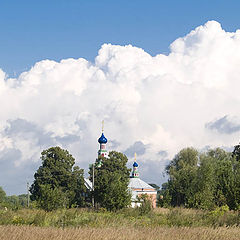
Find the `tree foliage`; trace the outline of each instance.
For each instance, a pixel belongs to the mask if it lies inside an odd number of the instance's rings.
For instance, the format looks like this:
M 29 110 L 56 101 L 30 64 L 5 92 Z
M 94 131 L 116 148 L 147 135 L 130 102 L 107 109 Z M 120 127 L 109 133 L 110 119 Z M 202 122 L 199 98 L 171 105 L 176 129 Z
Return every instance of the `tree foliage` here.
M 0 189 L 0 208 L 14 209 L 15 210 L 25 207 L 27 207 L 27 194 L 15 195 L 7 196 L 5 192 L 1 186 Z
M 191 207 L 193 203 L 194 193 L 194 182 L 196 181 L 197 169 L 198 157 L 198 151 L 192 148 L 187 148 L 182 150 L 178 153 L 167 167 L 166 170 L 170 177 L 168 186 L 170 191 L 169 194 L 174 197 L 171 198 L 171 204 L 174 206 L 186 205 Z
M 117 152 L 113 151 L 109 153 L 109 157 L 107 158 L 101 156 L 97 159 L 95 164 L 94 193 L 94 197 L 97 204 L 106 209 L 112 211 L 120 209 L 129 206 L 131 197 L 128 188 L 129 181 L 130 169 L 127 168 L 126 164 L 128 160 L 124 154 Z M 92 169 L 88 172 L 90 173 L 92 181 Z
M 240 143 L 234 147 L 233 153 L 232 153 L 234 157 L 235 157 L 237 161 L 240 161 Z
M 83 194 L 85 190 L 83 174 L 83 170 L 78 167 L 73 167 L 75 163 L 75 160 L 69 152 L 58 147 L 51 147 L 41 153 L 42 164 L 37 171 L 34 176 L 35 179 L 30 189 L 31 195 L 31 200 L 36 200 L 39 206 L 44 209 L 49 211 L 61 207 L 70 207 L 74 204 L 81 206 L 85 205 L 84 204 L 84 199 Z
M 210 150 L 204 153 L 198 153 L 198 151 L 192 148 L 187 148 L 180 151 L 170 163 L 165 170 L 169 176 L 169 180 L 161 191 L 164 196 L 162 203 L 162 205 L 167 204 L 174 206 L 181 206 L 208 209 L 212 209 L 218 206 L 222 206 L 226 205 L 231 209 L 239 209 L 240 203 L 240 164 L 238 160 L 236 160 L 235 153 L 232 154 L 219 148 Z
M 6 199 L 6 194 L 2 187 L 0 187 L 0 203 L 4 202 Z
M 69 205 L 69 199 L 67 193 L 68 192 L 63 192 L 61 189 L 56 187 L 54 188 L 49 184 L 43 184 L 45 185 L 40 185 L 40 192 L 41 196 L 39 199 L 38 197 L 37 206 L 47 211 L 49 211 L 60 208 L 65 207 L 68 205 Z

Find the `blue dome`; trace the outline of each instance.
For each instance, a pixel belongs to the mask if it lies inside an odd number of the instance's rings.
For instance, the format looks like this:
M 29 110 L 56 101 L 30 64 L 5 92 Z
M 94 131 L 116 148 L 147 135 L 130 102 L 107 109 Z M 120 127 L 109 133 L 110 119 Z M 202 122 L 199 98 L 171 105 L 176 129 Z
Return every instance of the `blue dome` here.
M 105 143 L 103 144 L 107 143 L 107 139 L 104 135 L 103 132 L 101 136 L 98 140 L 98 141 L 100 144 Z
M 138 167 L 138 166 L 137 162 L 134 162 L 133 165 L 133 167 Z

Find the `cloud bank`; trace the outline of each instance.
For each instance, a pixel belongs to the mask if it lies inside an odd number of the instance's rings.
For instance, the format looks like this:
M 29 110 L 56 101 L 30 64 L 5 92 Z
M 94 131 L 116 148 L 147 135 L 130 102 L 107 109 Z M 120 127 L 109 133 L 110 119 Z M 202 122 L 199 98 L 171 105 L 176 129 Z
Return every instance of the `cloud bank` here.
M 1 104 L 0 119 L 0 183 L 8 194 L 25 192 L 26 181 L 32 179 L 34 172 L 40 164 L 40 152 L 48 147 L 58 145 L 69 150 L 76 159 L 77 163 L 80 167 L 87 168 L 88 164 L 94 161 L 97 155 L 98 145 L 97 140 L 100 135 L 101 127 L 101 119 L 105 120 L 105 135 L 109 140 L 108 149 L 122 151 L 129 155 L 131 162 L 134 150 L 139 153 L 140 171 L 144 180 L 160 184 L 163 180 L 162 173 L 167 162 L 183 147 L 192 146 L 197 148 L 222 146 L 231 147 L 239 142 L 240 124 L 236 119 L 240 118 L 239 108 L 240 104 L 240 29 L 232 33 L 224 31 L 219 23 L 214 21 L 209 21 L 204 25 L 198 27 L 185 36 L 177 39 L 170 46 L 170 51 L 169 55 L 160 54 L 155 56 L 150 55 L 142 49 L 129 45 L 123 46 L 104 44 L 99 51 L 94 64 L 82 58 L 76 59 L 65 59 L 59 62 L 45 60 L 38 62 L 28 71 L 23 73 L 17 78 L 9 78 L 1 69 L 0 74 L 0 100 Z

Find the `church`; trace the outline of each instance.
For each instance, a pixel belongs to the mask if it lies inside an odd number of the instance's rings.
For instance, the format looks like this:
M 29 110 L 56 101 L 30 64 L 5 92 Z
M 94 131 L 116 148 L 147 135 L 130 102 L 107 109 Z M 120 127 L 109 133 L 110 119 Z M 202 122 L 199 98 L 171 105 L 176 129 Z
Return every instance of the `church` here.
M 130 179 L 128 187 L 132 197 L 131 198 L 131 207 L 136 207 L 141 205 L 141 203 L 138 198 L 139 197 L 144 194 L 147 195 L 148 199 L 152 202 L 152 207 L 156 209 L 157 194 L 157 190 L 145 182 L 139 177 L 138 164 L 136 158 L 136 152 L 135 154 L 135 159 L 134 157 L 133 167 L 132 171 L 131 176 L 129 176 Z M 107 142 L 107 138 L 104 135 L 104 130 L 102 127 L 102 133 L 98 141 L 100 145 L 99 151 L 98 152 L 98 156 L 108 157 L 108 152 L 106 146 Z M 94 187 L 90 181 L 89 179 L 85 179 L 85 185 L 90 191 Z

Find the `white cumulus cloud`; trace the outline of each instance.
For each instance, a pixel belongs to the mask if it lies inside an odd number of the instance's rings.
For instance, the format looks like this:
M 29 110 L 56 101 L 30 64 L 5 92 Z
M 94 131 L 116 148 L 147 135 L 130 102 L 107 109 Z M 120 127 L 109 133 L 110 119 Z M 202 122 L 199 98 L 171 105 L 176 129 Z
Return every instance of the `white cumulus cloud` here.
M 218 22 L 210 21 L 204 25 L 198 27 L 185 36 L 177 39 L 170 46 L 170 51 L 168 55 L 160 54 L 153 57 L 142 49 L 129 45 L 123 46 L 104 44 L 99 51 L 94 63 L 88 61 L 82 58 L 76 59 L 65 59 L 59 62 L 44 60 L 37 63 L 28 71 L 23 73 L 16 79 L 8 78 L 6 73 L 0 70 L 0 100 L 1 104 L 0 119 L 0 161 L 1 165 L 0 184 L 9 193 L 19 193 L 25 190 L 24 180 L 31 179 L 36 169 L 40 164 L 40 152 L 51 146 L 59 145 L 69 150 L 76 159 L 79 166 L 86 169 L 89 163 L 94 161 L 97 155 L 98 146 L 97 139 L 100 135 L 101 127 L 101 120 L 105 119 L 105 133 L 109 141 L 109 149 L 129 153 L 131 157 L 135 146 L 137 152 L 141 153 L 138 158 L 143 179 L 149 182 L 155 182 L 159 184 L 163 181 L 162 173 L 167 162 L 183 147 L 192 146 L 199 148 L 206 146 L 225 146 L 230 147 L 238 143 L 240 130 L 238 123 L 231 125 L 230 119 L 240 119 L 239 109 L 240 101 L 240 29 L 232 33 L 224 31 Z

